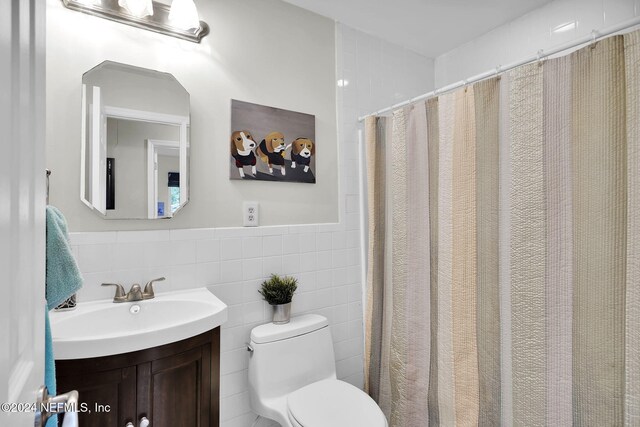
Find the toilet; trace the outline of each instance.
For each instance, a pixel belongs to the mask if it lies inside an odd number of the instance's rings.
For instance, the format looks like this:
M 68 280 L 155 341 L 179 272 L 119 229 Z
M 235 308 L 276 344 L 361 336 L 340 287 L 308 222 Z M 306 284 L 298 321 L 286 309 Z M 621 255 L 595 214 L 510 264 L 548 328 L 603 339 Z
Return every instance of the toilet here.
M 374 400 L 361 390 L 346 382 L 337 380 L 333 345 L 327 319 L 321 315 L 310 314 L 292 318 L 288 324 L 276 325 L 271 323 L 258 326 L 251 331 L 250 354 L 248 377 L 251 405 L 252 410 L 259 415 L 277 421 L 284 427 L 388 427 L 386 418 Z

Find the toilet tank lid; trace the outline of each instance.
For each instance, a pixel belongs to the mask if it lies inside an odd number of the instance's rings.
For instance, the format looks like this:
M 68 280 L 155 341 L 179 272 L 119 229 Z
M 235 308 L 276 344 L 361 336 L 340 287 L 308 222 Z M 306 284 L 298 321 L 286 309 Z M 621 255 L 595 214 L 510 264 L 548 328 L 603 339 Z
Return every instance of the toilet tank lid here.
M 285 324 L 277 324 L 269 323 L 258 326 L 252 329 L 251 334 L 251 342 L 258 344 L 267 343 L 282 340 L 309 333 L 328 326 L 328 320 L 323 316 L 315 314 L 301 315 L 303 316 L 292 317 L 289 323 Z

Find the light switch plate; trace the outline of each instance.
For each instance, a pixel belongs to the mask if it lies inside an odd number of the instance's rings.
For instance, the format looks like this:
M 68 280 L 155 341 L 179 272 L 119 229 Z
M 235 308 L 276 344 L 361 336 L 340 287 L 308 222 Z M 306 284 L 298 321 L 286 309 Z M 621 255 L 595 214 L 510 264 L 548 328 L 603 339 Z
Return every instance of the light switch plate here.
M 243 202 L 243 226 L 248 227 L 255 227 L 259 225 L 259 202 Z

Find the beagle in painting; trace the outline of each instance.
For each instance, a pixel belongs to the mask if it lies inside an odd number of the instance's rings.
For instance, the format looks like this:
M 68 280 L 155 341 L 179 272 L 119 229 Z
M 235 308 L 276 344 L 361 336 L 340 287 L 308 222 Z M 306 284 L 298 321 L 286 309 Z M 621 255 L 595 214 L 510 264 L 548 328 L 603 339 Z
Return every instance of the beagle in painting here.
M 231 134 L 231 155 L 235 160 L 235 165 L 238 169 L 241 178 L 245 178 L 244 169 L 245 166 L 251 166 L 251 171 L 254 176 L 256 175 L 256 157 L 253 151 L 257 144 L 249 131 L 243 130 L 245 131 L 236 131 Z
M 309 139 L 305 138 L 298 138 L 292 142 L 291 159 L 292 161 L 291 168 L 296 168 L 297 164 L 304 166 L 304 172 L 309 172 L 311 158 L 314 153 L 314 146 L 313 142 Z
M 261 160 L 268 165 L 270 174 L 273 174 L 273 165 L 280 166 L 282 176 L 286 175 L 284 157 L 286 148 L 283 134 L 279 132 L 270 132 L 261 142 L 257 150 L 257 153 Z

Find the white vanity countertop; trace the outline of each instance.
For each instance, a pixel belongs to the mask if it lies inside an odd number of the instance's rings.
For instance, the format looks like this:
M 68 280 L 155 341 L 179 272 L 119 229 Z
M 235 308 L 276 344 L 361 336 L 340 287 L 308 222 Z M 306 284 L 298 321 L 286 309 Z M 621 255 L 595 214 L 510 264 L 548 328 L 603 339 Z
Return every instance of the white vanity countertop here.
M 55 359 L 78 359 L 105 356 L 135 351 L 154 347 L 178 341 L 198 335 L 221 325 L 227 320 L 227 306 L 206 288 L 196 289 L 156 294 L 154 299 L 133 302 L 113 303 L 112 299 L 80 303 L 75 310 L 59 312 L 51 311 L 50 316 Z

